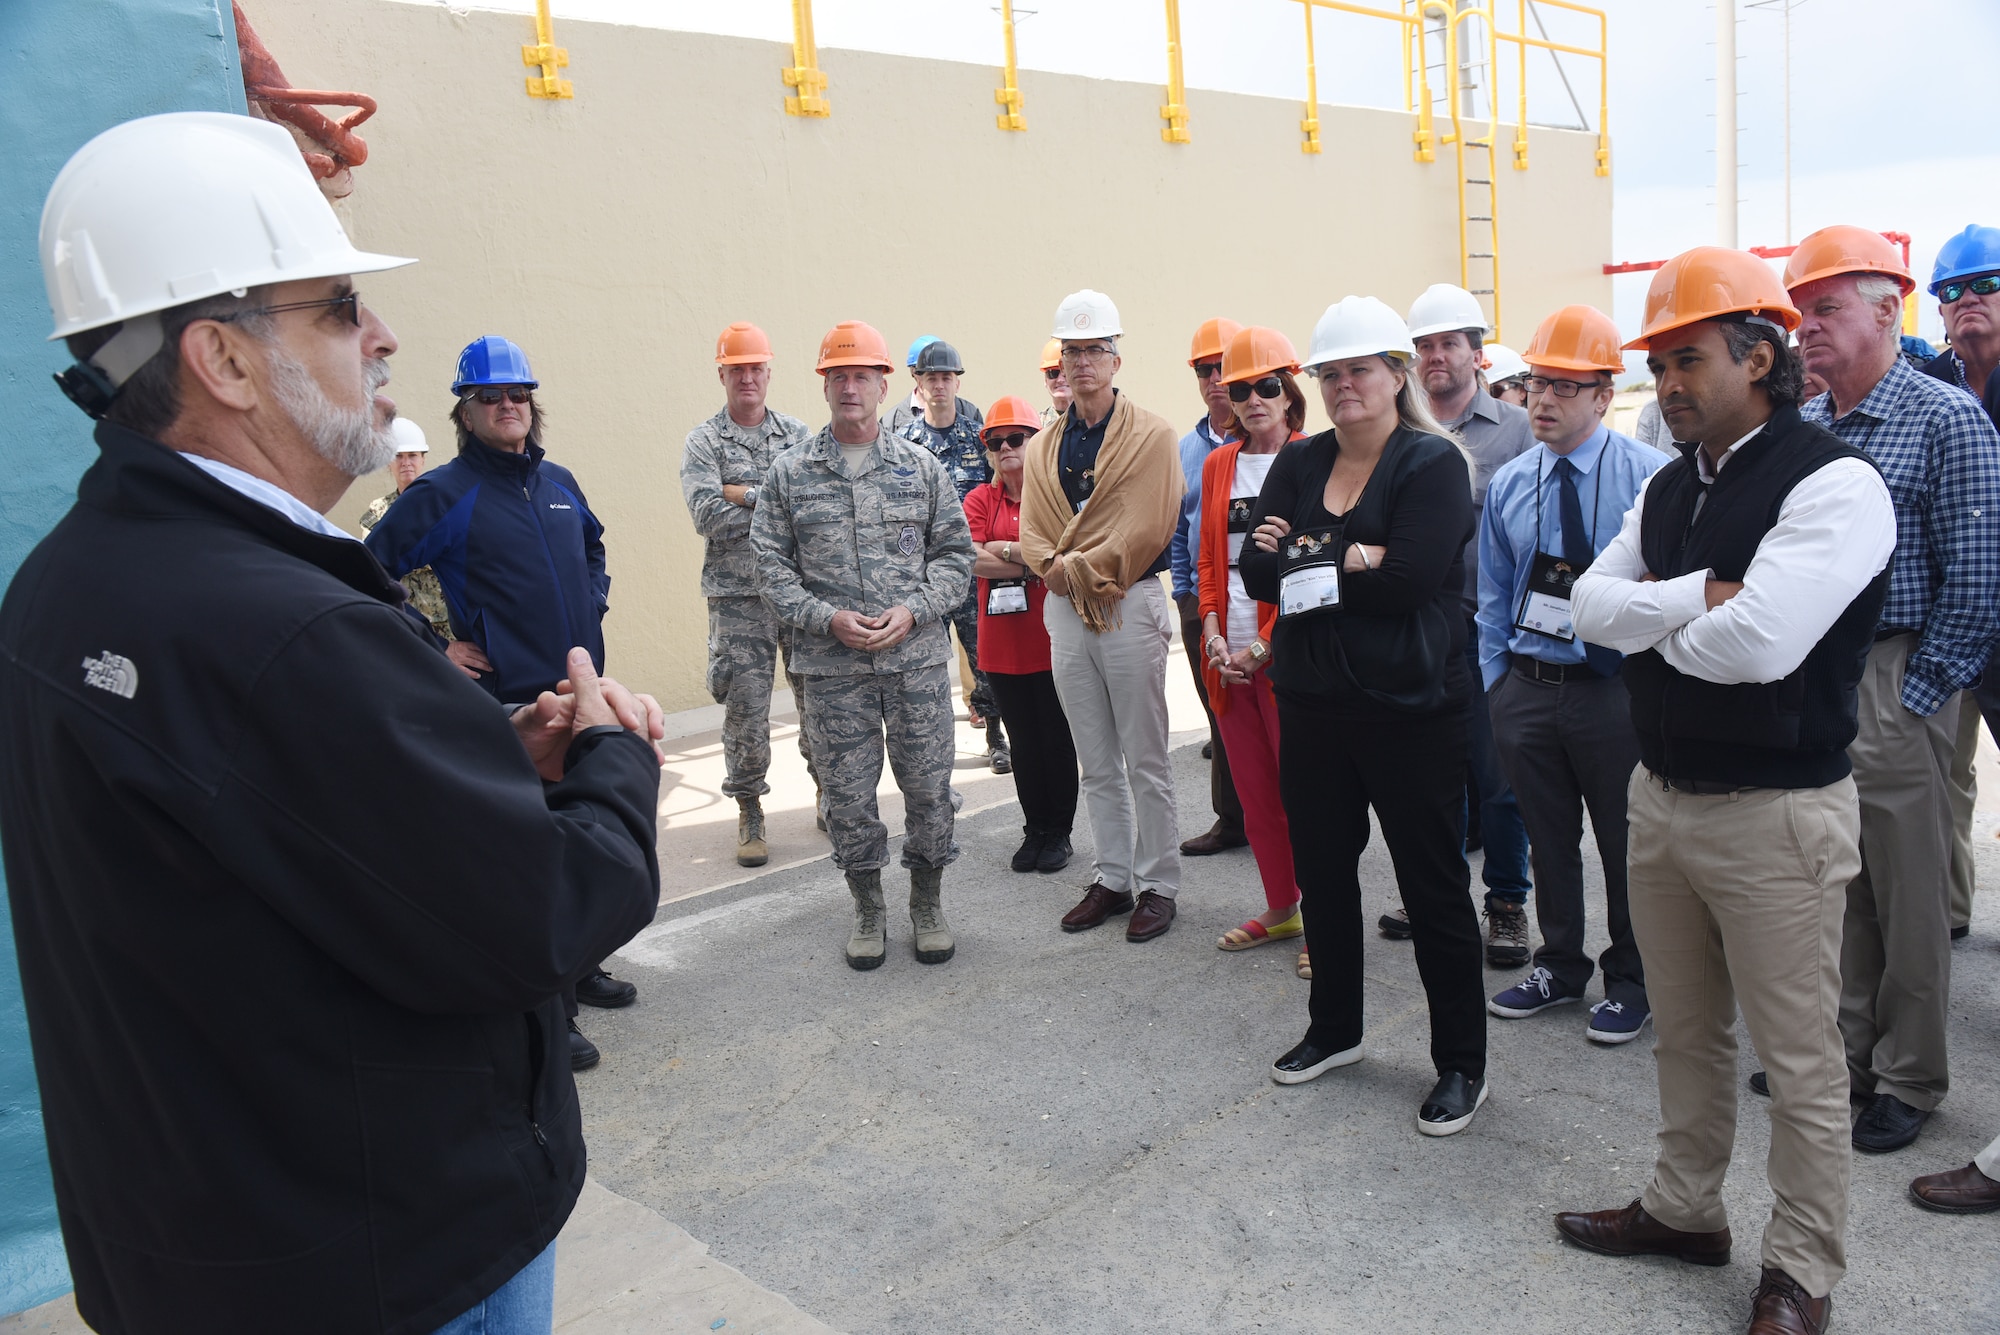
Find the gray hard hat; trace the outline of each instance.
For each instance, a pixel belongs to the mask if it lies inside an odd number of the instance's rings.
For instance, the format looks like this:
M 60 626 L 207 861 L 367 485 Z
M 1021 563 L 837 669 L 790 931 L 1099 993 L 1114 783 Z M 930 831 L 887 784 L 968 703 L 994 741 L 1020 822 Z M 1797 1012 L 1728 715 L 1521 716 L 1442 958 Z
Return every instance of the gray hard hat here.
M 914 367 L 915 373 L 919 375 L 929 372 L 947 372 L 963 374 L 965 368 L 955 348 L 947 342 L 937 340 L 926 345 L 918 351 Z

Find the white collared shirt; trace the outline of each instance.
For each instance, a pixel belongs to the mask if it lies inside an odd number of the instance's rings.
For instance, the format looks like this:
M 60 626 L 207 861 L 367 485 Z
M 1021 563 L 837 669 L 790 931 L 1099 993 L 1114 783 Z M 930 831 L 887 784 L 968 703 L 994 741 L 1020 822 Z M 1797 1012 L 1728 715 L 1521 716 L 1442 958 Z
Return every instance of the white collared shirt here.
M 1886 567 L 1896 545 L 1895 516 L 1881 473 L 1863 459 L 1836 458 L 1799 482 L 1786 497 L 1773 528 L 1765 534 L 1744 576 L 1742 591 L 1710 611 L 1704 587 L 1714 572 L 1706 569 L 1655 582 L 1639 582 L 1648 571 L 1639 545 L 1646 491 L 1640 493 L 1617 536 L 1573 587 L 1572 616 L 1578 637 L 1630 654 L 1655 648 L 1671 666 L 1688 675 L 1721 684 L 1778 681 L 1796 670 L 1855 597 Z M 1703 483 L 1712 482 L 1717 473 L 1698 449 L 1695 465 Z M 1761 425 L 1724 451 L 1721 466 L 1762 429 Z M 1648 480 L 1647 491 L 1664 472 Z
M 191 453 L 177 451 L 180 457 L 235 491 L 276 511 L 299 526 L 324 535 L 358 541 L 353 536 L 330 523 L 324 516 L 289 493 L 269 482 L 225 463 Z

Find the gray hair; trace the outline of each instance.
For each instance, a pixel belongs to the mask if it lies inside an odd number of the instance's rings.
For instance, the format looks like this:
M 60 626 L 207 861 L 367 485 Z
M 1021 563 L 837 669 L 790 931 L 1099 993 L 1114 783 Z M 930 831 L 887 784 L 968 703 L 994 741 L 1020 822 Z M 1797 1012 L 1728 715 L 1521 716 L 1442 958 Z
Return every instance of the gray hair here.
M 268 287 L 251 288 L 241 297 L 224 294 L 172 307 L 158 314 L 163 337 L 160 349 L 124 382 L 104 413 L 104 419 L 155 440 L 169 429 L 180 414 L 179 383 L 182 337 L 188 327 L 201 319 L 228 321 L 260 343 L 271 343 L 276 335 L 276 320 L 261 308 L 269 294 Z M 86 363 L 124 328 L 123 322 L 69 336 L 65 344 L 74 360 Z

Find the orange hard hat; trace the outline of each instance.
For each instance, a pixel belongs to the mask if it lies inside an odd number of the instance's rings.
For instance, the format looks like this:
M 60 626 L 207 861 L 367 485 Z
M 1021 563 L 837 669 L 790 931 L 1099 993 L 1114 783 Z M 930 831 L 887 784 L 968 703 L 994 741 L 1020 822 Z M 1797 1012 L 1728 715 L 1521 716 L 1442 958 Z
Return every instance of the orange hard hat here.
M 1845 273 L 1880 274 L 1897 279 L 1905 296 L 1917 286 L 1903 261 L 1898 247 L 1880 234 L 1857 226 L 1836 225 L 1816 230 L 1801 241 L 1787 262 L 1783 280 L 1787 289 L 1795 289 L 1809 282 Z
M 876 367 L 887 373 L 893 373 L 894 368 L 885 339 L 875 328 L 861 321 L 842 321 L 826 334 L 822 341 L 815 370 L 822 374 L 835 367 L 851 366 Z
M 1026 399 L 1015 395 L 1007 395 L 995 401 L 985 414 L 981 437 L 1001 428 L 1012 427 L 1026 428 L 1031 434 L 1043 429 L 1039 414 Z
M 1239 330 L 1230 337 L 1221 351 L 1221 379 L 1224 384 L 1255 380 L 1282 370 L 1296 373 L 1299 369 L 1295 348 L 1281 332 L 1267 327 L 1251 326 Z
M 1620 349 L 1621 335 L 1612 319 L 1592 306 L 1577 304 L 1563 307 L 1545 318 L 1537 328 L 1521 358 L 1531 366 L 1577 371 L 1622 372 L 1624 364 Z
M 1655 275 L 1647 293 L 1641 336 L 1623 345 L 1626 349 L 1644 349 L 1659 335 L 1692 324 L 1731 315 L 1761 320 L 1788 333 L 1796 328 L 1802 319 L 1777 275 L 1764 260 L 1746 251 L 1703 245 L 1671 258 Z
M 1212 361 L 1222 357 L 1228 344 L 1244 327 L 1235 322 L 1224 318 L 1214 318 L 1201 323 L 1193 337 L 1188 364 L 1192 366 L 1204 361 Z
M 1052 338 L 1046 342 L 1042 351 L 1040 369 L 1045 372 L 1051 369 L 1059 368 L 1061 364 L 1061 340 Z
M 715 362 L 719 365 L 755 364 L 771 361 L 773 354 L 768 338 L 760 328 L 747 322 L 733 322 L 717 338 Z

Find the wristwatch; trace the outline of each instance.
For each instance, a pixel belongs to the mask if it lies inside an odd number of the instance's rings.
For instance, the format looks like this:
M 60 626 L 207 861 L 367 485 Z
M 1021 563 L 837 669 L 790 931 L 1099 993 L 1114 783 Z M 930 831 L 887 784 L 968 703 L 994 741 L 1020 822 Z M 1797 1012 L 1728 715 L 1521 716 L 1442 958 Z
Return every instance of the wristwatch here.
M 749 508 L 754 508 L 758 498 L 758 487 L 754 485 L 745 486 L 744 495 L 744 507 Z
M 1252 661 L 1261 664 L 1269 658 L 1270 652 L 1261 640 L 1253 640 L 1247 651 Z

